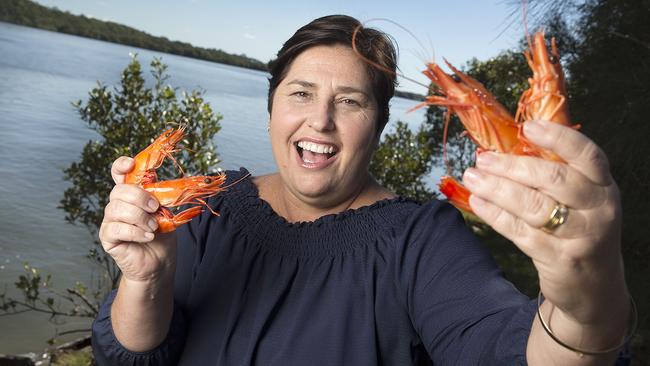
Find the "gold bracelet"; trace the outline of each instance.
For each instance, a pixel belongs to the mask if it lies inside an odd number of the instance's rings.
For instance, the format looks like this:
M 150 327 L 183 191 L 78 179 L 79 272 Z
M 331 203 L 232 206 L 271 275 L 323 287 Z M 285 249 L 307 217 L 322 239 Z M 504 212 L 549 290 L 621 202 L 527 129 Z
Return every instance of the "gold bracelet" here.
M 581 357 L 584 355 L 600 355 L 610 353 L 620 349 L 631 340 L 636 331 L 638 320 L 637 308 L 632 296 L 630 296 L 631 308 L 632 308 L 631 321 L 632 326 L 627 329 L 631 329 L 625 336 L 622 342 L 615 346 L 604 350 L 583 350 L 569 345 L 560 340 L 551 330 L 549 326 L 543 318 L 540 310 L 541 306 L 541 299 L 543 295 L 540 290 L 538 297 L 538 303 L 537 314 L 543 328 L 550 337 L 557 343 L 565 348 L 575 352 Z

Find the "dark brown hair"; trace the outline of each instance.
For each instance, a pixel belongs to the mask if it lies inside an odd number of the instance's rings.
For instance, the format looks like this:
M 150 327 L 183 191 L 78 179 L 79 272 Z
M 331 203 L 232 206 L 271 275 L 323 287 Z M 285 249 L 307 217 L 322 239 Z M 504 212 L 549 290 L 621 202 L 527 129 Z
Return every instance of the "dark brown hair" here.
M 353 35 L 356 29 L 355 44 L 358 52 L 364 57 L 388 70 L 396 70 L 397 52 L 390 38 L 383 32 L 370 28 L 366 28 L 355 18 L 343 15 L 332 15 L 319 18 L 302 27 L 289 39 L 285 43 L 278 53 L 276 59 L 269 63 L 269 69 L 270 75 L 267 108 L 270 114 L 272 109 L 272 102 L 275 90 L 285 77 L 293 61 L 299 54 L 312 47 L 326 45 L 343 45 L 352 48 Z M 371 81 L 374 94 L 379 110 L 377 124 L 377 138 L 389 120 L 389 101 L 393 97 L 396 83 L 395 73 L 390 73 L 366 63 L 366 68 Z

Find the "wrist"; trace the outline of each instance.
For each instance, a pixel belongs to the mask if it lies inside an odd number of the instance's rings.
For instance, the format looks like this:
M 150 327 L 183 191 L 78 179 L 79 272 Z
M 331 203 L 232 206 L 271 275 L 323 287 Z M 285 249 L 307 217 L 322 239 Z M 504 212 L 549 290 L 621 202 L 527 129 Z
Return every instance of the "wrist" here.
M 571 350 L 581 357 L 585 354 L 593 356 L 611 354 L 619 350 L 629 341 L 635 330 L 637 322 L 637 311 L 633 299 L 629 296 L 625 297 L 621 307 L 611 308 L 609 312 L 601 317 L 598 321 L 592 321 L 588 323 L 576 320 L 574 316 L 563 311 L 548 301 L 541 304 L 542 293 L 538 299 L 538 319 L 548 338 L 553 340 L 556 346 L 560 346 L 566 350 Z
M 134 279 L 130 279 L 122 274 L 118 289 L 118 295 L 120 292 L 129 294 L 128 297 L 138 298 L 142 300 L 152 300 L 159 297 L 164 294 L 170 292 L 173 287 L 174 277 L 174 271 L 173 266 L 168 270 L 163 270 L 151 275 L 146 278 Z

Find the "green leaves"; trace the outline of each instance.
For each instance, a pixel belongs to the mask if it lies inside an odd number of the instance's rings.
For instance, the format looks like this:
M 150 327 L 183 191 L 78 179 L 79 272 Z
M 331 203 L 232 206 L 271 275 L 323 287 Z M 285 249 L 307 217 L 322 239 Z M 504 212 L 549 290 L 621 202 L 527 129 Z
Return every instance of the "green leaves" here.
M 203 91 L 180 92 L 180 98 L 175 88 L 165 84 L 169 77 L 166 73 L 167 66 L 158 59 L 154 59 L 151 64 L 154 86 L 147 88 L 137 56 L 133 55 L 130 64 L 123 70 L 120 84 L 111 91 L 100 83 L 89 92 L 87 102 L 77 101 L 72 104 L 88 127 L 98 133 L 98 139 L 87 143 L 82 150 L 80 160 L 72 163 L 64 171 L 64 178 L 72 184 L 65 191 L 59 207 L 65 211 L 67 221 L 74 224 L 82 224 L 96 237 L 111 190 L 114 185 L 110 172 L 111 163 L 118 157 L 124 155 L 132 156 L 147 146 L 167 128 L 182 123 L 187 125 L 187 137 L 183 142 L 185 149 L 176 156 L 187 174 L 204 174 L 214 171 L 219 161 L 212 139 L 220 129 L 221 116 L 213 111 L 203 98 Z M 59 317 L 96 317 L 103 294 L 116 287 L 119 279 L 119 270 L 102 249 L 97 239 L 86 257 L 101 265 L 105 272 L 92 291 L 82 282 L 78 281 L 64 292 L 58 292 L 51 288 L 51 275 L 42 276 L 39 270 L 25 262 L 24 266 L 25 274 L 21 275 L 15 283 L 16 288 L 23 294 L 23 300 L 13 298 L 0 291 L 0 311 L 9 314 L 17 314 L 28 311 L 48 313 L 53 321 Z M 177 170 L 171 163 L 158 170 L 160 179 L 177 176 Z
M 435 193 L 428 189 L 425 180 L 425 175 L 431 171 L 433 150 L 428 142 L 429 136 L 427 126 L 423 124 L 417 132 L 413 133 L 404 122 L 398 121 L 395 132 L 387 134 L 377 148 L 369 167 L 371 174 L 384 186 L 400 196 L 409 197 L 417 200 L 424 201 L 435 197 Z
M 166 129 L 182 123 L 187 125 L 187 138 L 183 141 L 184 149 L 176 155 L 178 162 L 187 174 L 207 174 L 215 171 L 219 160 L 212 139 L 219 130 L 221 117 L 205 102 L 202 90 L 178 91 L 168 84 L 167 66 L 158 58 L 154 58 L 150 65 L 154 83 L 151 88 L 146 85 L 141 65 L 136 55 L 132 55 L 131 61 L 121 74 L 120 84 L 111 90 L 100 83 L 89 92 L 87 102 L 78 101 L 73 104 L 87 127 L 97 132 L 99 138 L 86 144 L 82 151 L 80 160 L 71 164 L 64 172 L 64 178 L 72 183 L 65 191 L 59 207 L 66 212 L 66 220 L 71 223 L 84 225 L 96 238 L 103 216 L 103 209 L 107 204 L 110 191 L 114 185 L 110 172 L 110 164 L 121 155 L 133 156 L 146 147 Z M 106 260 L 104 252 L 94 248 L 88 256 L 105 266 L 111 282 L 115 287 L 119 273 L 112 261 Z M 161 180 L 178 176 L 178 170 L 171 164 L 166 164 L 157 172 Z

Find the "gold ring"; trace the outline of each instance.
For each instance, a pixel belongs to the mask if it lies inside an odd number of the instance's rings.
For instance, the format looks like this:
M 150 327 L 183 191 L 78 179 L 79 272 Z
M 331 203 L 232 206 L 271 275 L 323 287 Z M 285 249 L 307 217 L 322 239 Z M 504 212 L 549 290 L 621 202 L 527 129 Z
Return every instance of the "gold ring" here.
M 541 230 L 549 234 L 553 232 L 560 226 L 566 222 L 569 212 L 568 208 L 564 205 L 560 203 L 557 203 L 554 208 L 545 224 L 541 228 Z

